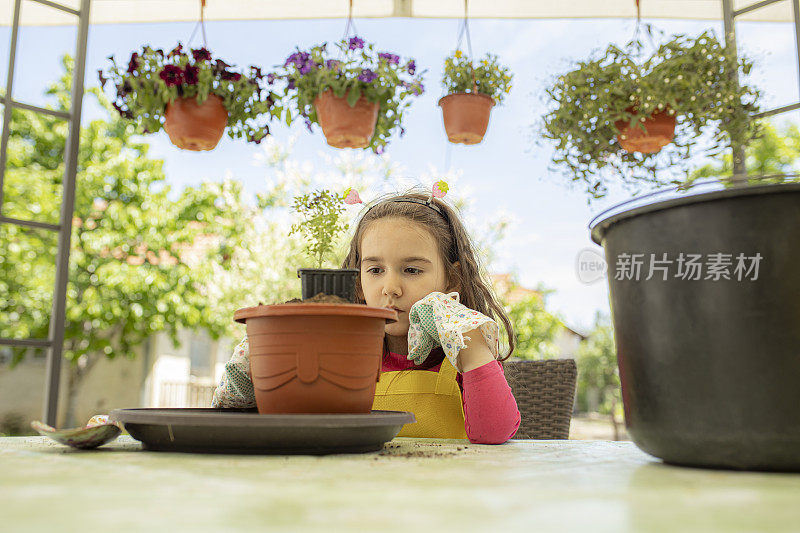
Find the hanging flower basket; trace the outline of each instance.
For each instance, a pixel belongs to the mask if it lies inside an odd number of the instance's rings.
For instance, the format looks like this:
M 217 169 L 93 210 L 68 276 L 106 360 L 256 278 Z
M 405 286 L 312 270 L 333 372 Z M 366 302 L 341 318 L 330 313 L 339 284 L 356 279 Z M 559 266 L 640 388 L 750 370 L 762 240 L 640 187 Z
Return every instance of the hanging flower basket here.
M 673 35 L 653 50 L 639 38 L 622 47 L 611 45 L 600 55 L 578 63 L 574 69 L 558 77 L 547 91 L 552 107 L 542 120 L 542 137 L 554 142 L 553 164 L 559 167 L 570 181 L 582 182 L 592 197 L 599 198 L 607 194 L 609 182 L 620 183 L 633 191 L 639 191 L 645 185 L 660 186 L 685 184 L 695 155 L 716 156 L 733 144 L 744 145 L 758 135 L 760 126 L 753 116 L 758 113 L 759 90 L 737 80 L 747 76 L 753 63 L 737 55 L 722 44 L 710 30 L 697 36 Z
M 670 115 L 666 109 L 655 113 L 648 117 L 643 117 L 639 120 L 641 127 L 637 124 L 631 125 L 630 121 L 620 120 L 615 122 L 615 126 L 619 132 L 617 136 L 618 142 L 622 148 L 629 152 L 637 152 L 647 154 L 657 153 L 665 146 L 671 143 L 675 133 L 676 121 L 674 115 Z
M 337 97 L 329 88 L 314 99 L 314 106 L 318 121 L 326 138 L 327 144 L 336 148 L 364 148 L 368 147 L 373 136 L 378 118 L 379 104 L 374 102 L 370 102 L 362 95 L 352 107 L 348 102 L 347 97 Z
M 452 143 L 470 145 L 477 144 L 482 141 L 488 127 L 492 107 L 496 104 L 491 97 L 482 94 L 464 93 L 452 93 L 440 99 L 438 105 L 442 108 L 444 125 L 448 140 Z
M 356 36 L 337 43 L 338 53 L 327 52 L 327 43 L 313 47 L 308 51 L 298 50 L 289 56 L 283 66 L 273 75 L 285 83 L 282 91 L 276 91 L 281 95 L 285 123 L 290 124 L 301 117 L 310 132 L 315 122 L 322 127 L 329 145 L 339 148 L 369 148 L 381 154 L 394 132 L 398 130 L 401 136 L 405 133 L 402 127 L 403 111 L 410 106 L 410 97 L 423 94 L 422 72 L 418 72 L 413 58 L 402 62 L 400 56 L 388 52 L 376 53 L 374 47 Z M 336 109 L 345 111 L 340 114 Z
M 512 76 L 509 70 L 498 63 L 497 57 L 489 54 L 477 65 L 465 57 L 460 50 L 456 50 L 451 57 L 446 58 L 442 82 L 447 95 L 439 100 L 438 105 L 442 108 L 444 125 L 448 140 L 452 143 L 471 145 L 481 143 L 487 130 L 492 108 L 496 105 L 501 105 L 505 95 L 510 92 Z
M 230 65 L 219 59 L 214 59 L 208 49 L 186 49 L 179 45 L 167 54 L 160 50 L 144 46 L 141 52 L 133 52 L 126 65 L 118 65 L 111 56 L 112 65 L 107 73 L 99 71 L 101 87 L 111 80 L 116 90 L 116 96 L 111 104 L 124 119 L 134 121 L 140 134 L 156 133 L 163 127 L 174 144 L 180 148 L 190 150 L 211 150 L 216 146 L 226 126 L 229 138 L 244 138 L 249 142 L 260 143 L 269 132 L 266 122 L 280 112 L 272 106 L 276 98 L 269 88 L 273 78 L 269 75 L 263 75 L 259 67 L 251 66 L 247 74 L 233 70 Z
M 215 95 L 210 95 L 201 105 L 194 99 L 180 98 L 168 104 L 165 111 L 165 119 L 164 128 L 172 143 L 179 148 L 189 150 L 211 150 L 216 147 L 224 132 L 228 119 L 228 112 L 224 107 L 221 98 Z

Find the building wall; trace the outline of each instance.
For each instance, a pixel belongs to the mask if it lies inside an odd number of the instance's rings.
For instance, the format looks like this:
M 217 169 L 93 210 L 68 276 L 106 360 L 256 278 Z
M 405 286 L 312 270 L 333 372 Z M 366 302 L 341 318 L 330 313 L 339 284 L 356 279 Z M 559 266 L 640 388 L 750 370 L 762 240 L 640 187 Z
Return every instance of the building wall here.
M 112 360 L 104 359 L 97 363 L 84 380 L 77 398 L 75 414 L 77 424 L 83 424 L 96 414 L 105 414 L 116 408 L 138 407 L 142 405 L 142 384 L 150 363 L 145 355 L 145 347 L 140 347 L 135 359 L 120 358 Z M 30 420 L 42 420 L 45 395 L 44 390 L 46 371 L 46 359 L 28 357 L 13 369 L 5 364 L 0 367 L 0 421 L 16 418 L 22 419 L 25 429 L 29 428 Z M 66 404 L 68 362 L 64 361 L 62 365 L 59 395 L 59 410 L 58 425 L 63 427 Z

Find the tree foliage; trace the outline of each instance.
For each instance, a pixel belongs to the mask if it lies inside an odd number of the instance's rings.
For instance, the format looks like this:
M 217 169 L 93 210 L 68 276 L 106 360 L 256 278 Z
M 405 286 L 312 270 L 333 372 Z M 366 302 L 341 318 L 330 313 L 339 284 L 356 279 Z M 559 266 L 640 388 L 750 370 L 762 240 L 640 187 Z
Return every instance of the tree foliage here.
M 148 158 L 148 145 L 136 140 L 132 124 L 122 121 L 98 89 L 89 91 L 109 113 L 108 119 L 94 120 L 81 129 L 67 296 L 64 355 L 70 361 L 69 388 L 70 406 L 84 376 L 100 358 L 135 357 L 135 348 L 155 332 L 166 331 L 177 343 L 177 332 L 182 327 L 207 329 L 214 337 L 223 331 L 229 318 L 215 314 L 202 286 L 211 272 L 208 256 L 225 263 L 240 243 L 246 221 L 241 216 L 240 185 L 234 182 L 206 183 L 173 194 L 163 173 L 163 162 Z M 3 214 L 8 217 L 58 223 L 63 179 L 67 124 L 59 118 L 13 109 L 8 150 L 8 162 L 4 190 Z M 47 338 L 51 311 L 57 238 L 50 232 L 3 224 L 0 241 L 0 336 L 15 338 Z M 46 91 L 56 101 L 55 109 L 68 111 L 73 62 L 65 57 L 63 76 Z M 208 235 L 206 248 L 199 253 L 192 245 Z M 21 348 L 14 350 L 15 364 L 29 352 Z
M 761 129 L 762 133 L 760 137 L 750 143 L 745 152 L 745 163 L 751 183 L 763 183 L 772 182 L 797 181 L 796 177 L 785 177 L 784 174 L 795 174 L 800 172 L 800 130 L 797 124 L 787 122 L 780 126 L 770 123 L 764 123 Z M 732 154 L 725 154 L 724 156 L 695 170 L 692 175 L 692 181 L 713 177 L 719 177 L 730 178 L 733 173 Z
M 509 293 L 500 296 L 505 302 L 506 310 L 513 325 L 516 338 L 516 347 L 513 356 L 523 359 L 549 359 L 558 356 L 558 350 L 555 344 L 555 340 L 558 333 L 565 326 L 559 317 L 546 310 L 546 297 L 551 291 L 539 287 L 536 292 L 517 299 L 509 300 Z
M 605 414 L 614 414 L 618 405 L 622 405 L 613 328 L 609 316 L 597 312 L 595 319 L 595 324 L 587 339 L 579 348 L 577 364 L 578 368 L 578 404 L 585 409 L 592 407 L 588 395 L 595 395 L 598 412 Z

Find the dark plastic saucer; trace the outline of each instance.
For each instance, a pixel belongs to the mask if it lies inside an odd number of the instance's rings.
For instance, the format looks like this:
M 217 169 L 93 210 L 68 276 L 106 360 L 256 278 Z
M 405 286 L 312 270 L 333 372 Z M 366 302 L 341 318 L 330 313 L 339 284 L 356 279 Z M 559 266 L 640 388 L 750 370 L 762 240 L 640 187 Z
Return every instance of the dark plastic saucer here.
M 298 454 L 362 453 L 379 450 L 399 433 L 404 424 L 416 422 L 413 413 L 407 412 L 375 410 L 368 414 L 258 414 L 255 409 L 247 410 L 202 408 L 138 408 L 112 410 L 109 416 L 110 421 L 121 422 L 133 438 L 142 442 L 145 449 L 157 451 L 215 453 Z

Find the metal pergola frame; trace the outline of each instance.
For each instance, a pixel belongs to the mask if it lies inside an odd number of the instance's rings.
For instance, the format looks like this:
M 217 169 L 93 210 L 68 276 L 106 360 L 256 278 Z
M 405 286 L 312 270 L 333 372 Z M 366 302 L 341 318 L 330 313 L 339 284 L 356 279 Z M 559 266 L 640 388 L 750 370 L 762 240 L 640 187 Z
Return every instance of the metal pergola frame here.
M 74 209 L 81 112 L 83 96 L 90 7 L 91 0 L 82 0 L 78 10 L 49 0 L 27 0 L 76 16 L 78 25 L 70 111 L 66 113 L 39 107 L 16 101 L 12 97 L 20 15 L 22 0 L 15 0 L 11 37 L 5 97 L 0 97 L 0 103 L 4 104 L 2 135 L 0 139 L 0 224 L 12 224 L 59 233 L 51 319 L 47 339 L 14 339 L 0 338 L 0 346 L 47 347 L 47 363 L 43 420 L 51 426 L 57 426 L 58 402 L 65 326 L 66 304 L 66 291 L 68 279 L 72 221 Z M 31 220 L 13 219 L 2 215 L 3 189 L 11 122 L 11 113 L 14 108 L 40 113 L 64 119 L 69 122 L 69 131 L 66 144 L 63 193 L 58 226 Z M 764 0 L 737 10 L 733 9 L 733 0 L 721 0 L 726 43 L 736 49 L 735 18 L 778 2 L 788 1 L 792 3 L 796 42 L 798 79 L 800 80 L 800 0 Z M 734 160 L 734 178 L 743 181 L 746 175 L 743 146 L 733 146 Z M 753 118 L 761 118 L 800 109 L 800 92 L 797 102 L 758 114 Z

